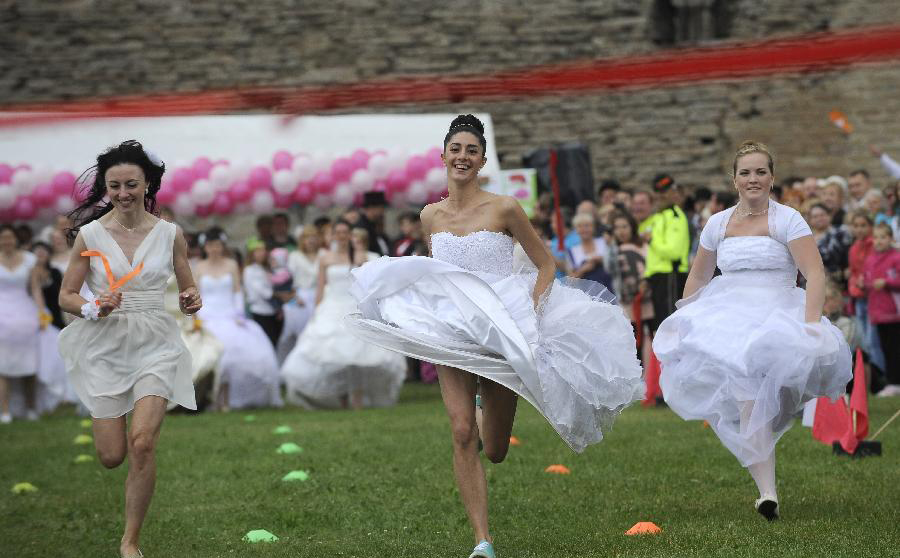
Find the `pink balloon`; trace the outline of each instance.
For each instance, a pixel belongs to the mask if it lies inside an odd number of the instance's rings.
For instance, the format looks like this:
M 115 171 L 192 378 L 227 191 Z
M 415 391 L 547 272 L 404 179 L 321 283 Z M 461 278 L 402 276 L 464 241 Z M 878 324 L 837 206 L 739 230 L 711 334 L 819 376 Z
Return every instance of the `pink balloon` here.
M 313 200 L 315 196 L 315 192 L 311 183 L 307 182 L 301 182 L 295 191 L 293 196 L 296 203 L 303 205 L 309 205 Z
M 407 189 L 409 185 L 409 179 L 404 170 L 396 169 L 389 173 L 386 179 L 386 193 L 390 193 L 403 191 Z
M 431 167 L 439 167 L 443 166 L 443 162 L 441 158 L 443 151 L 439 147 L 435 147 L 426 152 L 425 156 Z
M 234 204 L 229 195 L 224 192 L 218 192 L 212 204 L 212 209 L 215 214 L 222 215 L 227 215 L 233 210 Z
M 14 172 L 14 168 L 7 164 L 0 164 L 0 184 L 5 183 L 10 183 L 12 176 Z
M 282 194 L 278 192 L 273 192 L 275 206 L 279 208 L 284 209 L 291 207 L 293 205 L 294 201 L 293 193 L 287 194 Z
M 179 168 L 173 173 L 172 184 L 176 192 L 183 192 L 191 190 L 192 185 L 196 178 L 194 173 L 191 169 L 185 168 Z
M 372 189 L 372 191 L 377 191 L 384 192 L 388 191 L 387 182 L 383 180 L 379 180 L 377 181 L 376 181 Z
M 34 218 L 37 213 L 37 209 L 31 200 L 26 197 L 20 197 L 17 201 L 13 208 L 13 215 L 15 219 L 22 220 L 28 220 Z
M 276 170 L 288 170 L 292 168 L 293 161 L 294 157 L 291 153 L 285 150 L 280 150 L 274 154 L 273 159 L 273 168 Z
M 69 193 L 73 189 L 77 179 L 73 173 L 67 171 L 63 171 L 54 175 L 51 183 L 54 191 L 58 194 L 61 195 Z
M 423 179 L 431 167 L 426 157 L 419 155 L 411 157 L 407 162 L 406 167 L 406 175 L 410 181 Z
M 253 191 L 265 190 L 272 187 L 272 173 L 266 166 L 256 166 L 251 171 L 248 178 L 248 182 Z
M 366 168 L 369 160 L 371 156 L 366 150 L 362 149 L 358 149 L 352 153 L 350 157 L 351 162 L 354 164 L 355 169 Z
M 347 158 L 338 158 L 332 163 L 331 170 L 331 174 L 335 182 L 343 182 L 348 181 L 353 172 L 356 170 L 352 161 Z
M 240 203 L 247 202 L 253 197 L 253 191 L 248 182 L 242 180 L 233 184 L 228 192 L 229 196 L 234 203 Z
M 39 186 L 32 192 L 31 197 L 35 205 L 39 207 L 46 207 L 52 205 L 55 201 L 57 195 L 52 184 L 48 183 Z
M 199 157 L 193 162 L 192 169 L 196 177 L 199 178 L 205 179 L 209 177 L 210 170 L 212 169 L 213 165 L 212 161 L 206 157 Z
M 156 195 L 156 199 L 159 204 L 166 205 L 170 205 L 175 201 L 177 193 L 172 186 L 167 184 L 163 184 L 159 190 Z
M 211 215 L 213 211 L 212 203 L 205 205 L 196 207 L 195 212 L 197 216 L 202 217 L 207 217 Z
M 312 188 L 316 194 L 330 194 L 334 188 L 335 184 L 334 178 L 329 172 L 323 171 L 316 174 L 311 181 Z

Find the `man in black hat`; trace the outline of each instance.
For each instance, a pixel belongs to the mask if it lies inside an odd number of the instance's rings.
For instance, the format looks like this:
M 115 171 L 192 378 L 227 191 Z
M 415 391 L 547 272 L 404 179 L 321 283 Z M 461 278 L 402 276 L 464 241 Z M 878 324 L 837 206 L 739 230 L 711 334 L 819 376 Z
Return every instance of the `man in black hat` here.
M 384 193 L 379 191 L 364 192 L 362 207 L 362 213 L 356 226 L 367 229 L 369 236 L 369 250 L 377 253 L 381 255 L 390 255 L 390 250 L 391 242 L 384 233 L 384 214 L 387 203 Z

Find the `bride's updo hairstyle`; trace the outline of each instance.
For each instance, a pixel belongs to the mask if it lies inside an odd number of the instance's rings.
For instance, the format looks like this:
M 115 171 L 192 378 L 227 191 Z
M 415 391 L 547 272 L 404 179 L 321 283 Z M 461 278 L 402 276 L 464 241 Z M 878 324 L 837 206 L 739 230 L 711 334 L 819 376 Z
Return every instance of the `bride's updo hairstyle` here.
M 111 203 L 102 203 L 106 193 L 105 174 L 110 168 L 120 164 L 132 164 L 141 168 L 148 186 L 144 199 L 145 209 L 152 214 L 156 214 L 156 195 L 160 188 L 162 176 L 165 172 L 165 164 L 155 155 L 147 152 L 139 142 L 134 140 L 127 140 L 116 146 L 109 148 L 98 156 L 96 164 L 87 170 L 79 177 L 77 184 L 84 193 L 84 201 L 69 214 L 73 227 L 67 230 L 67 236 L 70 242 L 76 237 L 80 228 L 110 212 L 113 208 Z
M 771 174 L 774 175 L 774 159 L 769 149 L 765 144 L 755 141 L 747 140 L 740 145 L 735 154 L 733 162 L 733 175 L 736 175 L 737 162 L 741 157 L 755 153 L 761 153 L 767 156 L 768 162 L 768 167 Z
M 460 132 L 467 132 L 471 133 L 477 137 L 482 148 L 482 154 L 486 154 L 486 140 L 484 136 L 484 125 L 478 118 L 471 114 L 457 116 L 450 124 L 449 130 L 444 139 L 444 150 L 447 147 L 454 135 Z

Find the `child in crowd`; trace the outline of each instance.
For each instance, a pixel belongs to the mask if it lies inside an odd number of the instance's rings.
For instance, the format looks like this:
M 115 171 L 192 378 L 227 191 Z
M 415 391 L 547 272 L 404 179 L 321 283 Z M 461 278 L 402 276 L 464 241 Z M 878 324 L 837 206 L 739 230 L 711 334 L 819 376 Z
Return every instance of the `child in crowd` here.
M 843 312 L 845 306 L 843 295 L 838 287 L 833 283 L 828 283 L 825 290 L 825 299 L 823 309 L 823 313 L 843 334 L 851 350 L 855 353 L 857 349 L 861 347 L 863 339 L 861 335 L 862 331 L 858 326 L 858 322 L 845 315 Z
M 861 337 L 861 345 L 870 365 L 876 368 L 872 376 L 877 387 L 883 385 L 881 378 L 885 367 L 884 356 L 875 326 L 869 321 L 867 297 L 864 286 L 864 273 L 865 261 L 873 251 L 873 220 L 871 215 L 866 209 L 859 209 L 852 212 L 849 217 L 850 228 L 854 241 L 850 249 L 848 259 L 849 265 L 848 290 L 857 327 Z
M 864 286 L 867 294 L 869 317 L 870 322 L 875 324 L 885 357 L 886 387 L 879 392 L 878 396 L 900 396 L 900 252 L 893 247 L 893 237 L 891 227 L 882 223 L 874 227 L 873 238 L 873 252 L 866 258 L 864 272 Z

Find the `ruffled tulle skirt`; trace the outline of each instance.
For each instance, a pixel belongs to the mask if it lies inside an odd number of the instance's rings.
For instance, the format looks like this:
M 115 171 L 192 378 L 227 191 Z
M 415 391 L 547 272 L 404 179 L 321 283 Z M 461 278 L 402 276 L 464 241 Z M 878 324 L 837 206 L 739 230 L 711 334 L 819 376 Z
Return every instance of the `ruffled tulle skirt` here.
M 667 404 L 685 420 L 707 420 L 722 442 L 744 466 L 766 460 L 772 454 L 775 445 L 808 400 L 821 396 L 835 398 L 842 394 L 851 377 L 851 353 L 842 333 L 825 318 L 814 324 L 805 323 L 805 290 L 790 286 L 773 286 L 760 279 L 747 280 L 726 275 L 715 278 L 695 295 L 678 303 L 678 310 L 661 323 L 652 345 L 662 367 L 660 383 Z
M 201 312 L 202 327 L 214 336 L 222 346 L 222 352 L 218 362 L 217 376 L 218 385 L 227 384 L 228 390 L 227 405 L 233 409 L 270 407 L 281 407 L 283 403 L 280 392 L 280 381 L 278 365 L 274 348 L 268 337 L 260 326 L 253 319 L 232 315 L 222 315 Z
M 362 340 L 351 334 L 344 322 L 344 317 L 356 310 L 356 302 L 348 293 L 335 290 L 327 291 L 282 366 L 282 373 L 287 389 L 288 401 L 309 408 L 333 408 L 341 406 L 341 398 L 355 392 L 361 393 L 363 405 L 369 407 L 383 407 L 395 404 L 406 375 L 407 364 L 405 357 Z
M 347 325 L 361 338 L 396 352 L 437 364 L 458 368 L 498 383 L 519 394 L 541 412 L 568 445 L 577 452 L 601 440 L 623 408 L 641 397 L 643 388 L 632 326 L 604 287 L 592 282 L 554 283 L 538 314 L 531 298 L 537 274 L 514 274 L 507 276 L 472 272 L 443 261 L 425 257 L 412 256 L 403 258 L 381 258 L 354 270 L 353 294 L 359 300 L 359 313 L 347 317 Z

